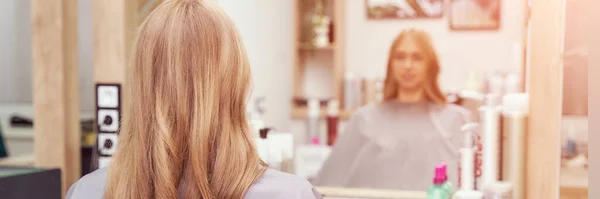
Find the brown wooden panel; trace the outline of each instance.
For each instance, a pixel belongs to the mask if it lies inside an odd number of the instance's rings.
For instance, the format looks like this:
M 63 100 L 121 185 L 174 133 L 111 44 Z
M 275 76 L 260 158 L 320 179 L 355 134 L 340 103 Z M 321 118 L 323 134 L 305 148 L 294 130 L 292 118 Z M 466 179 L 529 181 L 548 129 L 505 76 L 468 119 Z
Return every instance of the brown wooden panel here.
M 80 140 L 79 107 L 77 49 L 77 0 L 33 0 L 31 4 L 32 24 L 32 54 L 34 121 L 34 149 L 36 166 L 51 168 L 60 168 L 62 172 L 62 192 L 66 194 L 66 189 L 80 177 Z
M 530 73 L 529 78 L 530 110 L 529 125 L 527 139 L 527 159 L 526 194 L 528 199 L 557 199 L 559 195 L 560 141 L 560 130 L 562 107 L 562 80 L 563 76 L 562 57 L 562 49 L 564 32 L 565 0 L 548 0 L 544 1 L 533 1 L 531 17 Z

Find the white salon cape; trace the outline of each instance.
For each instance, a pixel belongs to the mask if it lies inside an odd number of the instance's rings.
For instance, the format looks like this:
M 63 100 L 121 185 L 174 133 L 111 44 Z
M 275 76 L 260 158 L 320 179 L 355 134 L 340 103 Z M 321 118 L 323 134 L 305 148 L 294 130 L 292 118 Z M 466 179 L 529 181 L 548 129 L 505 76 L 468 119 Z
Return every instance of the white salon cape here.
M 459 149 L 462 145 L 465 135 L 460 131 L 460 127 L 470 121 L 470 115 L 467 109 L 451 104 L 436 104 L 429 102 L 405 103 L 394 101 L 388 101 L 380 104 L 363 107 L 356 112 L 344 128 L 344 132 L 337 140 L 328 159 L 324 164 L 314 182 L 316 186 L 383 189 L 424 191 L 432 185 L 435 166 L 442 162 L 448 165 L 447 170 L 450 182 L 456 187 L 458 180 Z

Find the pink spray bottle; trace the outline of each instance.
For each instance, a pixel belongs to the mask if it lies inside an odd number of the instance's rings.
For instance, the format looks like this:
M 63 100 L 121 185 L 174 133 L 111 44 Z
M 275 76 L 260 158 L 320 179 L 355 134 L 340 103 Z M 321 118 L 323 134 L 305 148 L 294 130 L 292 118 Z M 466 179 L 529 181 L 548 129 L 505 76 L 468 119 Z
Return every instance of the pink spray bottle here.
M 433 179 L 433 184 L 427 191 L 427 199 L 450 199 L 452 195 L 452 187 L 450 183 L 449 184 L 447 174 L 446 172 L 447 168 L 446 164 L 443 163 L 435 167 L 435 175 Z

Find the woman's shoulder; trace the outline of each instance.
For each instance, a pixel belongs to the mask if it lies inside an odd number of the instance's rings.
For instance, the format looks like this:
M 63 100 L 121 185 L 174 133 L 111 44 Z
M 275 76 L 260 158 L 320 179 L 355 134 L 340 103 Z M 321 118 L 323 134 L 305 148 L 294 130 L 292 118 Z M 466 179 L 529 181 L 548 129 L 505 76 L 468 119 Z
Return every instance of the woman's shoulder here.
M 84 176 L 69 188 L 66 199 L 78 199 L 82 198 L 89 199 L 102 199 L 104 192 L 104 184 L 105 186 L 107 172 L 106 168 L 100 168 L 93 172 Z
M 351 120 L 363 120 L 367 118 L 371 118 L 374 115 L 379 114 L 382 110 L 386 108 L 384 105 L 380 104 L 370 104 L 357 108 L 357 109 L 353 111 L 352 115 Z
M 449 114 L 454 114 L 465 115 L 469 114 L 469 110 L 461 106 L 455 104 L 451 104 L 449 103 L 447 104 L 442 104 L 438 105 L 440 111 L 445 112 Z
M 297 176 L 270 169 L 267 169 L 262 176 L 257 179 L 247 192 L 244 199 L 258 199 L 262 198 L 283 199 L 321 199 L 321 197 L 318 193 L 308 181 Z M 100 199 L 103 197 L 106 180 L 107 171 L 106 168 L 101 168 L 83 177 L 71 186 L 67 194 L 67 199 L 78 199 L 82 198 L 89 199 Z
M 434 110 L 435 113 L 440 117 L 444 119 L 452 119 L 456 120 L 460 123 L 465 123 L 473 121 L 472 115 L 473 115 L 469 110 L 461 106 L 453 104 L 436 104 Z
M 257 199 L 261 198 L 282 199 L 321 199 L 321 196 L 307 180 L 294 175 L 271 169 L 267 169 L 262 176 L 257 179 L 247 192 L 244 199 Z

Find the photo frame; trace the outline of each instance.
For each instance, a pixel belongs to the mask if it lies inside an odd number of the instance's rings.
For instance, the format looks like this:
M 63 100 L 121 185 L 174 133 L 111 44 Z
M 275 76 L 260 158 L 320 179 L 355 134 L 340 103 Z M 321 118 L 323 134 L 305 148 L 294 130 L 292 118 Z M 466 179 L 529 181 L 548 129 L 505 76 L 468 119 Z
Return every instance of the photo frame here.
M 405 19 L 440 18 L 443 16 L 444 10 L 444 0 L 365 0 L 367 19 Z
M 450 0 L 449 11 L 449 25 L 451 30 L 456 31 L 467 31 L 490 30 L 499 30 L 501 22 L 501 8 L 502 0 Z

